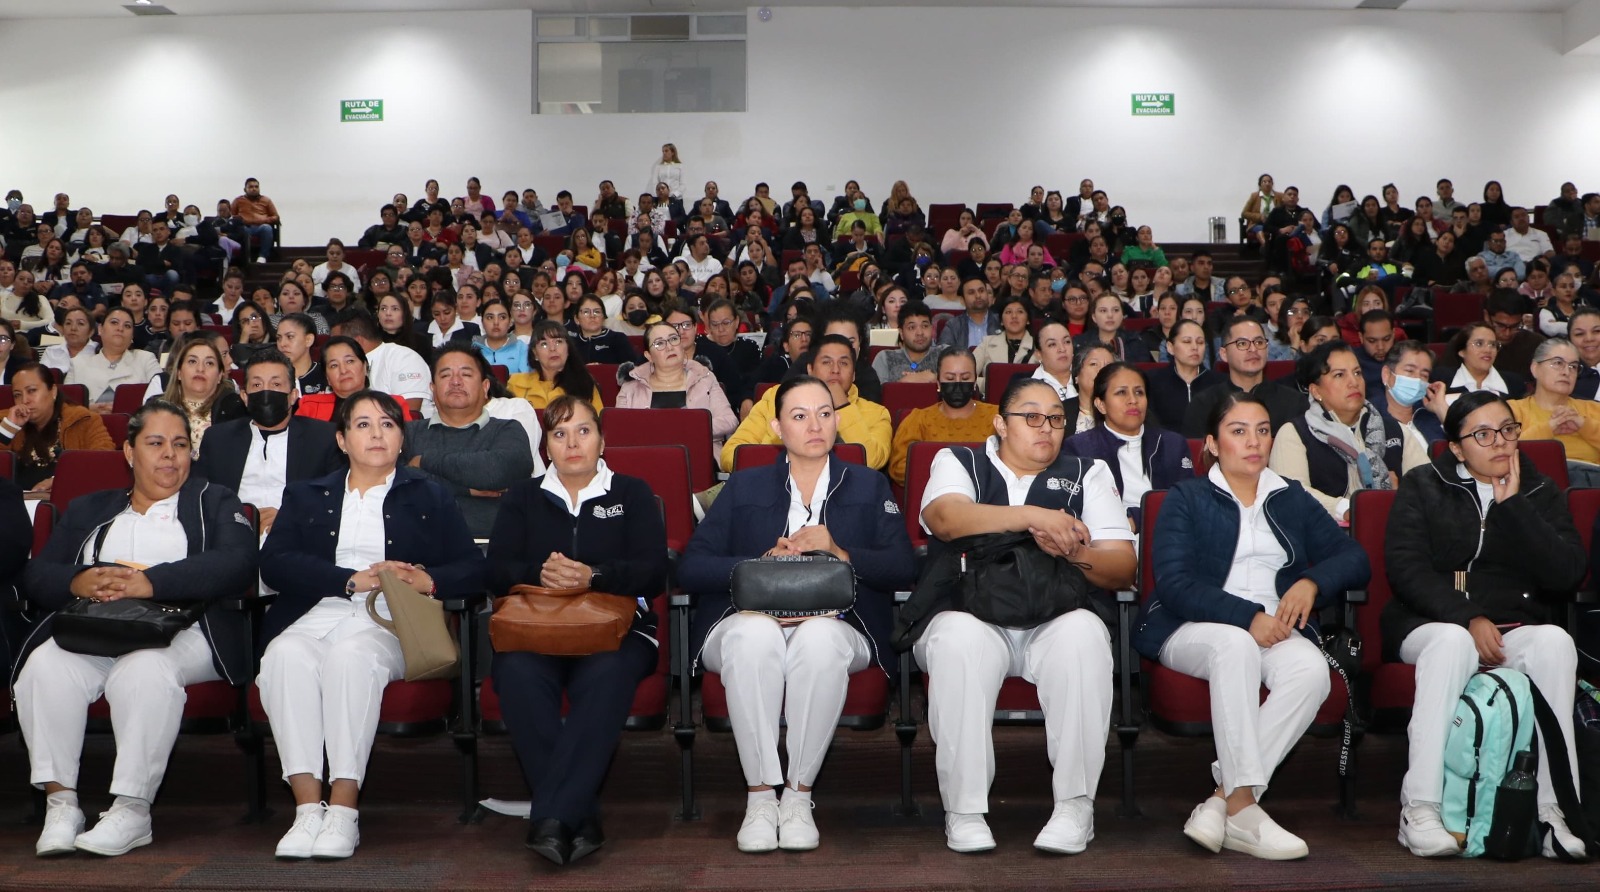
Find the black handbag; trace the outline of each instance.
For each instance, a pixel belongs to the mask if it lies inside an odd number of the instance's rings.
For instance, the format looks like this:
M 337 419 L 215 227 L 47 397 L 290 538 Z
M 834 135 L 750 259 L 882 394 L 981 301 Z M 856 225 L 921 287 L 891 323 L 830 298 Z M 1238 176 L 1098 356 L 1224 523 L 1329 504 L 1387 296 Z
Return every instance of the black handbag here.
M 83 598 L 75 598 L 55 615 L 52 625 L 52 635 L 58 646 L 67 651 L 91 656 L 118 657 L 139 650 L 169 646 L 176 635 L 196 622 L 207 608 L 205 602 L 159 602 L 152 599 L 122 599 L 102 602 Z M 100 550 L 112 524 L 108 523 L 101 527 L 95 542 L 94 566 L 112 566 L 99 561 Z
M 1045 553 L 1028 532 L 979 534 L 955 540 L 948 547 L 960 557 L 956 607 L 991 625 L 1020 629 L 1032 628 L 1079 608 L 1090 606 L 1089 583 L 1079 568 L 1071 562 Z
M 825 551 L 812 551 L 799 555 L 770 556 L 739 562 L 733 569 L 730 586 L 733 605 L 737 610 L 764 613 L 780 619 L 799 619 L 840 614 L 853 608 L 856 594 L 856 582 L 852 565 Z

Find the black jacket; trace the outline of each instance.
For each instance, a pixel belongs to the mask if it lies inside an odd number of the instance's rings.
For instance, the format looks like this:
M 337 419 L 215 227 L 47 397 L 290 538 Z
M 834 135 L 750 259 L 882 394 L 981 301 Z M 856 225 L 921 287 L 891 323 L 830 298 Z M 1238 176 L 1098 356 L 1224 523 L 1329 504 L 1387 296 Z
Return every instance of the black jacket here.
M 360 568 L 344 568 L 335 563 L 347 474 L 342 470 L 320 478 L 287 485 L 277 521 L 262 548 L 262 580 L 280 593 L 266 614 L 260 642 L 262 648 L 324 597 L 345 597 L 345 584 Z M 415 469 L 402 466 L 395 469 L 393 483 L 384 503 L 386 539 L 385 559 L 423 565 L 436 584 L 440 597 L 476 595 L 484 589 L 484 559 L 470 534 L 455 501 L 446 488 Z
M 206 432 L 194 470 L 195 474 L 236 491 L 239 487 L 249 450 L 262 447 L 253 422 L 246 417 L 216 424 Z M 285 433 L 275 435 L 289 438 L 284 479 L 290 484 L 326 475 L 345 467 L 345 455 L 338 449 L 333 424 L 301 416 L 293 416 Z
M 368 250 L 375 249 L 379 243 L 394 245 L 403 244 L 407 239 L 407 226 L 398 222 L 394 227 L 386 228 L 380 223 L 368 227 L 358 241 L 358 248 Z
M 213 601 L 246 596 L 254 586 L 258 567 L 257 536 L 233 491 L 192 474 L 179 491 L 178 518 L 189 539 L 188 558 L 156 565 L 144 571 L 153 588 L 155 601 Z M 85 546 L 102 526 L 110 523 L 130 505 L 129 490 L 104 490 L 79 497 L 70 504 L 40 555 L 27 566 L 24 576 L 28 599 L 49 612 L 30 634 L 11 681 L 31 650 L 50 636 L 54 614 L 73 599 L 70 587 L 74 577 L 89 566 L 79 560 Z M 242 685 L 251 679 L 249 624 L 244 613 L 213 604 L 196 623 L 211 645 L 214 666 L 231 685 Z
M 1265 380 L 1250 391 L 1267 404 L 1270 422 L 1274 432 L 1294 418 L 1304 414 L 1308 403 L 1307 396 L 1294 388 L 1278 382 Z M 1229 394 L 1243 390 L 1234 384 L 1230 376 L 1222 376 L 1223 380 L 1194 396 L 1185 415 L 1182 432 L 1187 439 L 1204 438 L 1206 422 L 1213 408 Z
M 1404 637 L 1428 622 L 1446 622 L 1464 626 L 1481 615 L 1496 623 L 1548 624 L 1563 619 L 1553 606 L 1569 601 L 1588 568 L 1588 560 L 1560 489 L 1522 455 L 1519 493 L 1502 502 L 1490 503 L 1481 520 L 1475 482 L 1458 477 L 1458 460 L 1447 450 L 1431 463 L 1405 474 L 1390 512 L 1384 559 L 1393 596 L 1380 615 L 1385 659 L 1396 660 Z M 1454 572 L 1467 571 L 1467 592 L 1457 589 Z
M 1178 374 L 1171 364 L 1148 375 L 1148 395 L 1150 415 L 1165 428 L 1192 437 L 1186 425 L 1186 418 L 1190 403 L 1204 391 L 1225 382 L 1226 377 L 1213 369 L 1203 368 L 1193 382 L 1185 382 Z
M 579 359 L 586 365 L 592 363 L 620 364 L 639 360 L 627 335 L 622 332 L 607 328 L 594 338 L 588 338 L 573 327 L 569 328 L 572 334 L 571 340 L 575 347 Z
M 590 566 L 600 575 L 596 587 L 607 593 L 649 600 L 663 592 L 667 576 L 667 547 L 664 523 L 654 495 L 645 481 L 614 473 L 609 492 L 581 503 L 575 518 L 560 500 L 542 488 L 544 476 L 519 482 L 504 494 L 488 544 L 488 578 L 490 594 L 499 597 L 518 584 L 540 585 L 540 570 L 553 551 Z M 633 628 L 654 638 L 657 620 L 653 613 L 639 609 Z

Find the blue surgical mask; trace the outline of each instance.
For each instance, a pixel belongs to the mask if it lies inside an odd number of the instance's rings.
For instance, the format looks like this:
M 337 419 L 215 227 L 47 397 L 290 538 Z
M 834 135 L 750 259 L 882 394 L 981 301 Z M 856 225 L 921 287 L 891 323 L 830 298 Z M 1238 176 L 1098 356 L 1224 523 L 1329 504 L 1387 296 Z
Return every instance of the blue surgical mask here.
M 556 263 L 558 267 L 563 268 L 567 266 L 571 263 L 571 259 L 564 254 L 556 256 Z
M 1394 384 L 1389 390 L 1390 398 L 1401 405 L 1408 407 L 1414 407 L 1420 404 L 1426 394 L 1428 383 L 1419 378 L 1400 375 L 1396 375 Z
M 1063 278 L 1064 279 L 1053 279 L 1051 282 L 1051 290 L 1056 293 L 1060 293 L 1063 292 L 1067 284 L 1067 280 Z
M 855 211 L 865 211 L 867 206 L 866 200 L 858 198 L 853 201 L 852 205 Z

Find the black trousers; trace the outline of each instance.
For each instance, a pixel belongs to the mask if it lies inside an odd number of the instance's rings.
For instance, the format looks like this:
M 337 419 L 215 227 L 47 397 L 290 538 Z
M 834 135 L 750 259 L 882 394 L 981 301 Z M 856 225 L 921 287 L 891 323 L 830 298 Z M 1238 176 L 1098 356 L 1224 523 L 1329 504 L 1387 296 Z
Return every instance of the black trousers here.
M 580 657 L 559 657 L 525 652 L 495 653 L 493 660 L 493 680 L 509 734 L 532 798 L 531 819 L 557 818 L 573 829 L 598 810 L 598 793 L 633 702 L 636 686 L 657 666 L 658 647 L 640 634 L 629 632 L 617 650 Z M 571 709 L 563 722 L 562 711 L 564 691 Z

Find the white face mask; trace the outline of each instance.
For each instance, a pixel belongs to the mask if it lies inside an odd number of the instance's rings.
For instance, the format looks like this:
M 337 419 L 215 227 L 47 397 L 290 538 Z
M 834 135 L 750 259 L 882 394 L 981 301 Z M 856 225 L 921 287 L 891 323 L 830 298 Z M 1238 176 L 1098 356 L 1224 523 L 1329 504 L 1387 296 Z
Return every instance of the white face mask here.
M 191 214 L 185 216 L 184 219 L 185 225 L 192 227 L 197 225 L 200 221 L 200 216 Z

